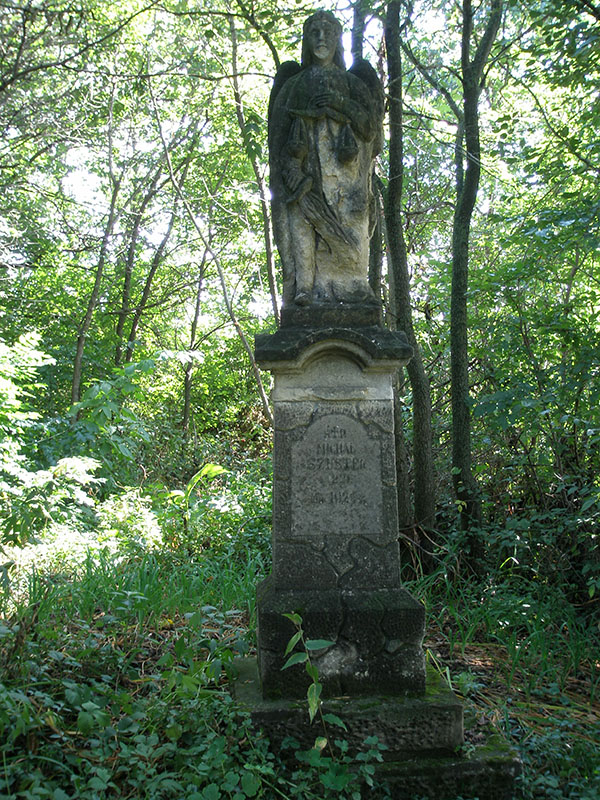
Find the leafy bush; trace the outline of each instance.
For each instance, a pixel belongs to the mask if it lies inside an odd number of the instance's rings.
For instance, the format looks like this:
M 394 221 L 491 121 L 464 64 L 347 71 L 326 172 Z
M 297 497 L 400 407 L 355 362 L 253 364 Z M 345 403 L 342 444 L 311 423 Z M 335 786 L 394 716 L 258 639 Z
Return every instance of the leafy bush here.
M 110 547 L 121 553 L 141 553 L 159 548 L 162 544 L 162 533 L 156 515 L 152 509 L 151 499 L 138 488 L 126 488 L 122 491 L 113 494 L 97 506 L 98 527 L 97 536 L 99 543 Z

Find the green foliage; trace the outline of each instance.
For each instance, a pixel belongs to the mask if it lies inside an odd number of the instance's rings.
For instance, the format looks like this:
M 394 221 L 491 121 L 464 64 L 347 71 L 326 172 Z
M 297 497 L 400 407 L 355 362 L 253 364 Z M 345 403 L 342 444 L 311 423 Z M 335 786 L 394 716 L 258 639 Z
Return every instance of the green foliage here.
M 358 759 L 351 759 L 343 742 L 335 743 L 339 753 L 334 760 L 317 750 L 297 754 L 297 766 L 289 767 L 270 751 L 268 742 L 251 729 L 249 717 L 237 709 L 224 688 L 234 654 L 246 651 L 246 631 L 240 611 L 220 609 L 204 601 L 223 597 L 208 581 L 206 561 L 186 563 L 152 554 L 127 561 L 106 551 L 88 555 L 77 576 L 64 574 L 61 580 L 52 567 L 47 580 L 39 572 L 32 575 L 27 604 L 21 605 L 0 626 L 0 662 L 4 671 L 0 689 L 0 749 L 3 767 L 0 777 L 0 791 L 10 798 L 47 797 L 116 797 L 166 798 L 177 796 L 208 798 L 282 797 L 309 800 L 356 796 L 357 779 L 372 780 L 373 761 L 381 759 L 380 747 L 371 739 Z M 248 567 L 224 559 L 219 565 L 219 573 L 248 571 Z M 244 605 L 256 579 L 236 599 Z
M 524 773 L 518 784 L 519 791 L 525 800 L 542 796 L 554 800 L 594 800 L 600 790 L 600 766 L 597 755 L 584 740 L 577 739 L 566 748 L 565 741 L 577 726 L 570 719 L 562 719 L 557 716 L 546 733 L 533 733 L 524 731 L 520 726 L 516 726 L 510 731 L 516 740 L 523 739 L 522 755 L 524 766 Z
M 0 537 L 4 614 L 0 635 L 5 677 L 1 690 L 0 793 L 20 797 L 299 797 L 352 796 L 357 765 L 331 736 L 322 736 L 290 772 L 247 727 L 223 691 L 231 655 L 253 637 L 254 585 L 267 569 L 270 543 L 270 432 L 256 402 L 255 379 L 225 309 L 213 256 L 220 258 L 227 290 L 246 336 L 261 330 L 269 306 L 258 179 L 266 167 L 266 110 L 274 57 L 298 57 L 298 11 L 264 2 L 250 14 L 240 5 L 237 58 L 244 124 L 239 125 L 231 86 L 232 46 L 225 4 L 193 9 L 185 0 L 147 9 L 135 0 L 125 9 L 88 0 L 78 9 L 43 1 L 37 4 L 4 4 L 0 32 L 0 123 L 5 135 L 0 156 Z M 432 653 L 457 689 L 476 701 L 487 682 L 466 660 L 473 646 L 490 646 L 501 679 L 517 694 L 497 711 L 526 759 L 522 797 L 591 798 L 599 794 L 597 758 L 582 732 L 584 713 L 567 694 L 574 681 L 596 702 L 600 690 L 595 619 L 599 600 L 600 430 L 598 243 L 598 22 L 591 5 L 545 0 L 531 8 L 510 2 L 481 98 L 482 180 L 470 237 L 469 333 L 473 460 L 483 499 L 481 582 L 469 573 L 468 544 L 455 528 L 456 506 L 449 498 L 449 272 L 455 118 L 408 54 L 446 72 L 448 91 L 459 91 L 453 71 L 461 8 L 435 2 L 415 7 L 404 21 L 404 225 L 412 283 L 413 318 L 431 382 L 440 495 L 436 531 L 422 534 L 428 564 L 415 546 L 404 572 L 439 624 L 448 659 Z M 318 674 L 310 659 L 319 643 L 304 640 L 300 622 L 288 656 L 310 674 L 309 712 L 317 719 L 321 710 Z M 99 286 L 84 344 L 81 401 L 70 408 L 75 345 L 97 278 Z M 158 119 L 172 166 L 205 240 L 191 224 L 170 181 Z M 547 729 L 522 719 L 523 705 L 538 705 L 551 696 Z M 185 426 L 183 411 L 187 377 L 191 412 Z M 404 400 L 406 435 L 412 437 L 408 395 Z M 374 18 L 368 34 L 375 46 L 380 27 Z M 220 464 L 221 474 L 202 472 L 209 464 Z M 474 14 L 475 36 L 485 8 Z
M 151 373 L 155 365 L 151 359 L 137 363 L 129 364 L 122 368 L 113 370 L 113 377 L 95 384 L 86 390 L 81 401 L 73 405 L 70 413 L 74 419 L 72 434 L 77 447 L 96 453 L 104 465 L 106 474 L 114 481 L 123 467 L 130 469 L 138 460 L 142 446 L 151 441 L 144 422 L 133 410 L 133 404 L 144 396 L 137 375 Z
M 69 519 L 73 525 L 85 521 L 89 522 L 94 502 L 92 490 L 102 482 L 95 474 L 100 464 L 93 458 L 62 457 L 48 469 L 38 469 L 27 455 L 27 444 L 32 437 L 39 414 L 33 407 L 34 397 L 42 385 L 38 380 L 39 367 L 53 363 L 53 359 L 37 348 L 41 338 L 37 333 L 24 334 L 11 347 L 0 341 L 0 481 L 0 552 L 4 552 L 1 546 L 23 544 L 45 530 L 50 522 L 59 522 Z M 9 561 L 0 566 L 0 581 L 6 591 L 8 585 L 8 571 L 13 562 Z
M 54 363 L 54 359 L 37 348 L 42 338 L 39 334 L 32 332 L 21 335 L 11 346 L 0 339 L 0 434 L 2 438 L 2 459 L 6 459 L 12 447 L 16 446 L 15 438 L 21 425 L 38 416 L 31 406 L 31 400 L 41 385 L 37 379 L 39 367 Z
M 322 687 L 318 679 L 318 669 L 312 662 L 310 656 L 311 652 L 332 646 L 335 643 L 328 640 L 318 640 L 306 639 L 302 624 L 302 617 L 296 613 L 287 613 L 282 616 L 290 620 L 296 628 L 296 632 L 291 638 L 287 644 L 284 655 L 289 656 L 282 668 L 282 671 L 292 666 L 304 663 L 306 671 L 311 680 L 307 692 L 307 698 L 310 722 L 312 723 L 318 712 L 323 723 L 324 723 L 321 707 L 321 698 Z M 298 645 L 301 649 L 293 654 L 292 652 Z
M 96 513 L 98 522 L 97 537 L 100 545 L 104 544 L 114 547 L 122 554 L 140 554 L 159 549 L 163 543 L 162 531 L 152 507 L 151 499 L 138 488 L 131 488 L 111 495 L 104 501 L 97 504 Z
M 183 548 L 192 554 L 198 555 L 207 550 L 227 553 L 238 557 L 250 551 L 261 553 L 264 557 L 268 556 L 270 545 L 271 502 L 270 491 L 271 466 L 269 460 L 256 462 L 247 462 L 244 469 L 227 469 L 210 463 L 205 465 L 188 483 L 184 490 L 168 490 L 161 484 L 150 486 L 158 517 L 163 528 L 166 542 L 175 549 Z M 207 481 L 214 479 L 209 492 Z
M 336 739 L 330 746 L 326 737 L 317 737 L 314 748 L 304 751 L 298 749 L 298 744 L 292 739 L 283 740 L 282 749 L 295 749 L 295 755 L 302 768 L 292 773 L 292 780 L 308 796 L 316 796 L 326 798 L 342 797 L 351 800 L 359 800 L 363 795 L 363 787 L 368 787 L 367 791 L 371 792 L 377 787 L 377 796 L 383 798 L 391 796 L 386 786 L 374 781 L 375 763 L 383 760 L 382 752 L 387 748 L 374 736 L 365 738 L 363 750 L 353 756 L 348 753 L 348 742 Z
M 307 639 L 302 626 L 302 617 L 297 613 L 282 614 L 294 624 L 296 631 L 287 644 L 283 655 L 288 657 L 282 668 L 284 670 L 303 663 L 310 680 L 307 695 L 309 718 L 312 724 L 317 714 L 324 734 L 316 737 L 314 747 L 303 752 L 293 738 L 285 740 L 282 747 L 295 749 L 296 760 L 312 769 L 308 776 L 298 771 L 293 776 L 295 780 L 301 780 L 307 789 L 315 772 L 327 798 L 329 790 L 339 796 L 361 800 L 361 784 L 373 788 L 375 768 L 372 761 L 383 761 L 382 751 L 388 748 L 377 740 L 376 736 L 365 738 L 365 749 L 354 756 L 350 756 L 348 744 L 345 740 L 331 740 L 330 726 L 347 729 L 342 719 L 333 713 L 323 713 L 321 697 L 322 685 L 319 681 L 318 669 L 311 659 L 311 653 L 328 648 L 335 642 L 321 639 Z
M 59 460 L 56 465 L 47 470 L 29 471 L 20 467 L 6 468 L 5 473 L 14 481 L 3 483 L 7 502 L 6 511 L 0 517 L 3 532 L 2 541 L 13 544 L 22 544 L 44 531 L 50 523 L 60 523 L 68 520 L 72 525 L 85 522 L 92 524 L 94 519 L 93 510 L 95 503 L 93 488 L 104 481 L 94 476 L 101 465 L 96 459 L 83 457 L 67 457 Z

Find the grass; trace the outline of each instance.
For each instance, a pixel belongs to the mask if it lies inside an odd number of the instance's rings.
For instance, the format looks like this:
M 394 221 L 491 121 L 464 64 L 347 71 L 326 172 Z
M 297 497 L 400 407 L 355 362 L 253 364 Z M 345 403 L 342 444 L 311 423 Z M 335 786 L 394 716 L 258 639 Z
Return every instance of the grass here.
M 69 532 L 81 546 L 56 535 L 19 554 L 19 573 L 0 613 L 0 796 L 8 800 L 94 798 L 185 798 L 192 800 L 263 798 L 357 798 L 360 769 L 349 759 L 334 764 L 302 755 L 296 769 L 283 765 L 266 740 L 250 730 L 248 717 L 236 710 L 227 690 L 232 657 L 254 646 L 254 587 L 267 568 L 268 513 L 250 513 L 244 499 L 254 503 L 258 490 L 235 485 L 236 506 L 207 498 L 187 516 L 189 541 L 172 536 L 179 511 L 165 513 L 161 526 L 169 531 L 171 548 L 147 548 L 139 530 L 133 543 L 126 538 L 127 526 L 112 520 L 99 540 L 86 533 Z M 473 718 L 502 729 L 520 750 L 525 768 L 516 796 L 521 800 L 545 797 L 561 800 L 591 800 L 600 796 L 599 630 L 593 619 L 572 606 L 559 589 L 509 576 L 484 585 L 458 580 L 441 565 L 437 573 L 406 586 L 427 604 L 428 614 L 427 650 L 469 707 Z M 479 723 L 467 732 L 467 742 L 477 743 Z
M 526 800 L 541 797 L 576 800 L 591 800 L 600 796 L 600 697 L 599 693 L 600 657 L 600 636 L 596 618 L 584 615 L 570 604 L 558 588 L 505 577 L 497 584 L 481 585 L 446 579 L 444 570 L 410 587 L 427 603 L 429 620 L 425 644 L 433 662 L 449 676 L 454 691 L 465 700 L 477 721 L 490 723 L 503 731 L 517 748 L 523 761 L 523 773 L 517 788 L 516 798 Z M 477 744 L 478 728 L 476 724 L 472 731 L 466 730 L 467 740 Z

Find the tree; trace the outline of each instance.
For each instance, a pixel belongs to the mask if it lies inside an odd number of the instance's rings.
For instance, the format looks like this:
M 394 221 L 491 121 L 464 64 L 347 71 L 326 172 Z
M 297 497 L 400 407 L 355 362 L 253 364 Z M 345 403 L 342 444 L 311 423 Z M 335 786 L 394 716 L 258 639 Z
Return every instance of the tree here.
M 451 345 L 452 409 L 452 465 L 456 495 L 461 507 L 462 526 L 466 529 L 479 520 L 481 513 L 477 487 L 472 472 L 468 353 L 468 318 L 467 314 L 469 243 L 471 221 L 478 191 L 481 168 L 481 154 L 479 130 L 479 99 L 483 86 L 484 71 L 502 19 L 502 0 L 491 0 L 487 21 L 479 42 L 473 46 L 474 11 L 470 0 L 462 0 L 461 76 L 463 97 L 464 152 L 461 143 L 456 152 L 456 183 L 457 197 L 454 217 L 452 243 Z
M 389 99 L 389 173 L 385 198 L 385 210 L 387 254 L 390 283 L 390 300 L 391 314 L 396 326 L 405 332 L 413 349 L 413 356 L 407 367 L 412 392 L 413 410 L 414 509 L 414 525 L 431 530 L 435 524 L 436 499 L 432 445 L 431 404 L 429 383 L 412 320 L 409 271 L 402 219 L 402 196 L 404 179 L 402 70 L 400 42 L 400 2 L 394 0 L 388 4 L 385 26 L 385 36 L 388 67 Z

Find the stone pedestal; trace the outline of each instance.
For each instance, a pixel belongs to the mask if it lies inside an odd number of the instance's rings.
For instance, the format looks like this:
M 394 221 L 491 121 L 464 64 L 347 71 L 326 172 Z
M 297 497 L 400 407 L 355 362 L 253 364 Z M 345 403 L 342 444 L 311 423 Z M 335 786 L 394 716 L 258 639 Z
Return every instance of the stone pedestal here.
M 257 337 L 256 353 L 259 364 L 274 374 L 273 404 L 274 410 L 273 573 L 257 590 L 259 673 L 264 697 L 303 697 L 309 680 L 302 665 L 283 671 L 285 646 L 296 629 L 283 613 L 299 612 L 307 638 L 329 640 L 334 644 L 313 654 L 324 696 L 422 693 L 425 688 L 425 668 L 422 647 L 425 623 L 423 606 L 400 587 L 396 477 L 392 387 L 395 373 L 412 355 L 404 334 L 387 332 L 375 326 L 310 328 L 291 325 L 271 336 Z
M 285 649 L 296 628 L 283 614 L 299 613 L 306 638 L 327 640 L 332 644 L 310 654 L 322 685 L 323 711 L 341 717 L 347 730 L 335 732 L 347 742 L 350 754 L 359 754 L 367 737 L 374 736 L 387 747 L 385 761 L 378 769 L 379 788 L 364 790 L 369 797 L 383 796 L 383 782 L 398 800 L 418 795 L 438 800 L 453 800 L 457 795 L 482 800 L 509 800 L 521 763 L 506 743 L 492 736 L 486 745 L 463 754 L 463 705 L 434 672 L 426 673 L 422 644 L 425 628 L 424 607 L 400 586 L 400 574 L 392 384 L 397 371 L 413 354 L 403 334 L 383 330 L 377 325 L 378 309 L 374 307 L 317 307 L 288 309 L 282 316 L 282 328 L 275 334 L 256 337 L 256 358 L 261 367 L 272 371 L 274 416 L 273 573 L 257 587 L 258 659 L 240 660 L 234 690 L 237 700 L 250 711 L 254 723 L 265 731 L 276 751 L 285 738 L 291 736 L 306 750 L 322 732 L 309 719 L 305 694 L 310 681 L 303 663 L 283 670 Z
M 436 672 L 430 669 L 427 678 L 427 692 L 421 697 L 376 696 L 331 698 L 323 702 L 323 713 L 336 715 L 344 721 L 346 731 L 335 728 L 328 733 L 347 742 L 349 756 L 355 756 L 364 751 L 366 737 L 375 736 L 387 749 L 383 751 L 383 763 L 376 765 L 375 787 L 360 786 L 361 796 L 370 800 L 386 797 L 401 800 L 418 797 L 433 800 L 454 800 L 458 797 L 476 800 L 514 800 L 515 777 L 521 773 L 521 763 L 515 751 L 494 731 L 478 729 L 478 735 L 484 737 L 480 744 L 463 749 L 463 706 Z M 237 703 L 250 711 L 254 724 L 266 733 L 275 752 L 279 752 L 284 740 L 292 737 L 302 751 L 314 746 L 315 738 L 324 734 L 317 720 L 310 724 L 305 701 L 264 699 L 261 691 L 254 659 L 246 658 L 236 661 L 238 677 L 234 686 Z

